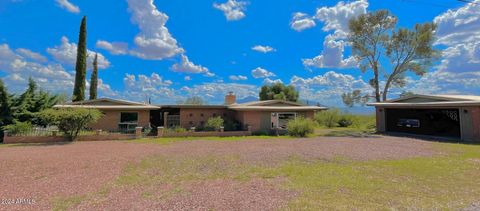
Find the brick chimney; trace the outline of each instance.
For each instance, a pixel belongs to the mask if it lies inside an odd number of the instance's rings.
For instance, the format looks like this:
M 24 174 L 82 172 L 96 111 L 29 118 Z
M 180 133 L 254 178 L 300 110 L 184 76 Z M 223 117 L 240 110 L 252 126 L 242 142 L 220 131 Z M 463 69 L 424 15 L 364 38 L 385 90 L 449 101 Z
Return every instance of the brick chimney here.
M 229 92 L 225 97 L 225 105 L 231 105 L 236 103 L 236 97 L 233 92 Z

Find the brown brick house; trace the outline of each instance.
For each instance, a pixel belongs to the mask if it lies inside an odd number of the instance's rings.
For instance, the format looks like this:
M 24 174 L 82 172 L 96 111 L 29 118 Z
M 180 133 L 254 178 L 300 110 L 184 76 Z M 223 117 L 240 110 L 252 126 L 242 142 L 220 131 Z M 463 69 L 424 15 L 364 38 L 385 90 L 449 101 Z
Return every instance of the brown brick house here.
M 278 128 L 285 128 L 288 120 L 301 116 L 312 118 L 317 111 L 325 110 L 325 107 L 313 106 L 308 106 L 297 103 L 278 100 L 257 101 L 241 104 L 235 103 L 235 95 L 230 93 L 226 96 L 224 105 L 152 105 L 134 102 L 104 98 L 71 103 L 54 106 L 57 108 L 96 108 L 103 112 L 104 116 L 96 123 L 90 126 L 92 129 L 113 130 L 134 130 L 135 127 L 170 127 L 179 126 L 188 129 L 192 127 L 198 128 L 203 126 L 209 118 L 219 116 L 223 118 L 225 122 L 229 122 L 235 124 L 238 130 L 246 130 L 249 126 L 253 132 L 269 132 L 273 129 Z

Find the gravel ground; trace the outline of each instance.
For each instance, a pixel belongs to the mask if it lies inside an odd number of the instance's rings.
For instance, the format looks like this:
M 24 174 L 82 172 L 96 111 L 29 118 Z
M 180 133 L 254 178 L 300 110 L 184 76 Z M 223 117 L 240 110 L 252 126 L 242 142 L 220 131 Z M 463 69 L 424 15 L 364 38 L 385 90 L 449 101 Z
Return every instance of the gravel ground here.
M 297 140 L 291 139 L 235 141 L 198 141 L 180 142 L 167 145 L 143 144 L 117 141 L 97 142 L 83 142 L 55 145 L 7 147 L 0 148 L 0 199 L 35 199 L 34 205 L 0 205 L 0 210 L 30 209 L 43 210 L 52 208 L 52 200 L 95 192 L 116 179 L 128 163 L 137 162 L 149 156 L 158 155 L 175 158 L 187 156 L 191 158 L 213 155 L 224 156 L 235 156 L 246 163 L 274 165 L 293 156 L 309 160 L 322 160 L 340 157 L 356 160 L 395 159 L 423 156 L 429 156 L 439 153 L 432 149 L 432 143 L 409 138 L 377 136 L 368 138 L 322 137 Z M 146 209 L 191 210 L 249 210 L 254 209 L 273 210 L 286 205 L 286 202 L 296 194 L 275 187 L 276 181 L 256 179 L 246 182 L 220 179 L 211 181 L 199 181 L 185 186 L 187 194 L 175 194 L 163 200 L 151 200 L 140 195 L 146 190 L 135 186 L 130 189 L 114 188 L 100 201 L 82 202 L 75 208 L 86 210 L 93 208 L 111 210 L 142 210 Z

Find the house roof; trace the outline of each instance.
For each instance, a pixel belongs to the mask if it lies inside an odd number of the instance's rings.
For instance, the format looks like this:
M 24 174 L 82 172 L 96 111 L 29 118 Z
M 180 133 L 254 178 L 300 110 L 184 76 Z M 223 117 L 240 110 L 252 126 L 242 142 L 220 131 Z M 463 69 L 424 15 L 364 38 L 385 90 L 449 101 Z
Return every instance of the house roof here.
M 140 110 L 138 109 L 149 110 L 158 109 L 161 107 L 136 102 L 106 98 L 97 98 L 99 99 L 81 101 L 68 103 L 61 105 L 55 105 L 54 108 L 92 108 L 108 110 Z
M 60 105 L 53 106 L 56 108 L 93 108 L 111 110 L 136 110 L 141 109 L 150 110 L 164 108 L 197 108 L 201 109 L 218 108 L 224 109 L 228 108 L 234 110 L 254 110 L 277 111 L 288 111 L 299 110 L 303 111 L 308 110 L 321 110 L 328 109 L 325 107 L 313 106 L 309 106 L 294 102 L 279 100 L 255 101 L 241 104 L 223 105 L 152 105 L 139 103 L 130 101 L 110 99 L 111 98 L 98 98 L 100 99 L 82 101 L 69 103 Z
M 480 96 L 466 95 L 419 95 L 415 94 L 417 95 L 413 95 L 390 100 L 383 102 L 370 103 L 366 105 L 372 106 L 383 107 L 453 107 L 476 106 L 480 106 Z
M 276 111 L 286 111 L 299 110 L 303 111 L 310 110 L 324 110 L 328 108 L 324 107 L 314 106 L 309 106 L 294 102 L 279 100 L 268 100 L 264 101 L 257 101 L 240 104 L 233 104 L 229 106 L 230 109 L 235 110 L 240 110 L 244 111 L 253 110 Z

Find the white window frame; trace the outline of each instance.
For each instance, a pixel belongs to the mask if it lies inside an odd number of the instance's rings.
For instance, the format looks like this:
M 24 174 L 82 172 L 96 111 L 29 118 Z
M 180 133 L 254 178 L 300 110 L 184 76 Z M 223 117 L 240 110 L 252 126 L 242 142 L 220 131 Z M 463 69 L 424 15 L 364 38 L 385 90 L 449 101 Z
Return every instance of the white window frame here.
M 279 115 L 284 114 L 292 114 L 294 115 L 294 119 L 296 119 L 298 114 L 296 113 L 298 112 L 272 112 L 271 114 L 271 118 L 274 114 L 275 116 L 275 118 L 274 127 L 270 127 L 273 129 L 279 128 Z

